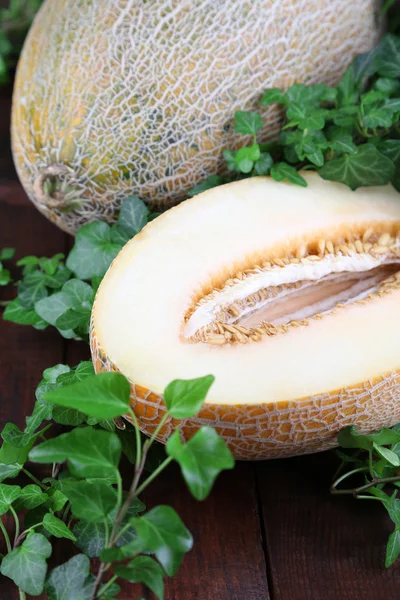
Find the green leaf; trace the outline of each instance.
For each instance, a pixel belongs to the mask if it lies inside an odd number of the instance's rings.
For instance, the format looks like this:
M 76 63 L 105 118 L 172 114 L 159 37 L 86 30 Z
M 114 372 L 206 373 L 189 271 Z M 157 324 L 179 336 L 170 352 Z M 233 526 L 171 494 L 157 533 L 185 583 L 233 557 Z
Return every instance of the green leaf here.
M 81 227 L 77 233 L 75 240 L 75 244 L 70 253 L 67 260 L 67 266 L 79 279 L 90 279 L 96 276 L 100 276 L 104 275 L 109 266 L 120 250 L 122 245 L 112 243 L 110 228 L 108 224 L 104 222 L 92 222 Z
M 23 464 L 17 463 L 6 464 L 0 463 L 0 482 L 1 482 L 7 479 L 12 479 L 18 476 L 23 466 Z
M 354 190 L 362 186 L 384 185 L 390 181 L 394 174 L 394 163 L 388 158 L 381 153 L 371 144 L 365 144 L 358 147 L 357 153 L 352 154 L 333 159 L 326 163 L 318 172 L 325 179 L 336 181 L 344 183 Z
M 41 324 L 47 325 L 40 316 L 35 310 L 28 309 L 22 306 L 20 302 L 19 298 L 16 298 L 8 304 L 3 314 L 3 318 L 4 320 L 24 325 L 40 326 Z
M 10 260 L 14 257 L 15 253 L 15 249 L 13 248 L 3 248 L 0 252 L 0 261 L 5 261 Z
M 52 514 L 48 512 L 44 517 L 43 521 L 43 525 L 46 530 L 52 535 L 58 538 L 63 538 L 70 539 L 76 541 L 75 535 L 71 532 L 63 521 Z
M 396 528 L 389 536 L 386 548 L 385 567 L 387 568 L 393 564 L 396 561 L 400 554 L 400 528 Z
M 29 454 L 30 459 L 34 462 L 44 463 L 61 462 L 68 460 L 69 467 L 73 475 L 77 477 L 106 477 L 114 474 L 120 459 L 121 451 L 121 442 L 116 434 L 87 427 L 75 429 L 70 432 L 60 435 L 56 438 L 50 439 L 34 447 Z
M 263 121 L 261 117 L 257 112 L 237 111 L 235 114 L 235 124 L 234 128 L 236 132 L 240 133 L 245 134 L 255 135 L 263 126 Z
M 400 77 L 400 39 L 397 35 L 388 34 L 384 36 L 379 45 L 374 60 L 374 65 L 377 72 L 383 77 L 396 78 Z
M 145 203 L 139 197 L 128 197 L 123 200 L 121 207 L 118 223 L 120 227 L 127 233 L 129 237 L 132 237 L 139 233 L 148 222 L 149 210 Z
M 69 307 L 74 310 L 78 310 L 82 308 L 86 308 L 90 309 L 92 305 L 94 297 L 93 291 L 90 285 L 77 279 L 71 279 L 64 284 L 62 291 L 67 300 Z
M 30 448 L 33 446 L 35 440 L 33 437 L 29 445 L 22 448 L 17 448 L 14 446 L 12 446 L 6 442 L 3 443 L 0 449 L 0 463 L 7 465 L 18 463 L 22 466 L 26 462 Z
M 234 466 L 234 460 L 229 450 L 224 441 L 212 427 L 202 427 L 189 441 L 184 444 L 181 441 L 179 431 L 175 431 L 173 435 L 169 438 L 166 446 L 167 454 L 173 458 L 179 463 L 184 478 L 193 496 L 198 500 L 204 500 L 210 492 L 216 478 L 221 471 L 227 469 L 232 469 Z
M 388 428 L 382 428 L 379 432 L 369 435 L 369 438 L 374 442 L 379 445 L 383 445 L 394 444 L 400 441 L 400 433 L 392 429 Z
M 34 484 L 31 484 L 24 487 L 19 494 L 18 499 L 15 505 L 15 509 L 18 511 L 25 509 L 31 510 L 47 502 L 48 498 L 49 498 L 48 494 L 43 492 L 39 486 Z
M 398 91 L 400 87 L 400 83 L 397 79 L 387 78 L 378 78 L 374 84 L 374 86 L 377 90 L 382 92 L 386 95 L 389 95 Z
M 400 527 L 400 499 L 396 498 L 397 491 L 395 491 L 392 496 L 391 496 L 383 503 L 391 519 L 395 525 Z
M 226 178 L 216 175 L 211 175 L 203 181 L 192 188 L 188 192 L 188 196 L 191 197 L 208 190 L 223 184 L 226 183 Z
M 351 135 L 345 135 L 337 139 L 332 140 L 329 144 L 330 148 L 339 154 L 346 153 L 353 154 L 357 152 L 357 147 L 354 143 L 352 139 Z
M 257 161 L 260 157 L 260 149 L 258 144 L 253 144 L 252 146 L 244 147 L 239 149 L 235 154 L 234 160 L 235 166 L 235 170 L 239 172 L 245 173 L 249 173 L 252 169 L 255 161 Z
M 26 276 L 25 277 L 18 287 L 18 297 L 22 306 L 28 309 L 34 309 L 36 302 L 37 302 L 48 295 L 43 274 L 39 270 Z
M 80 554 L 73 557 L 63 564 L 52 570 L 46 582 L 46 590 L 49 600 L 89 600 L 92 598 L 93 586 L 93 579 L 90 575 L 90 561 L 88 557 L 82 554 Z
M 48 297 L 41 300 L 35 304 L 35 309 L 37 313 L 43 320 L 56 327 L 56 322 L 59 317 L 69 309 L 69 304 L 67 299 L 63 292 L 58 292 Z M 68 339 L 75 337 L 74 330 L 61 330 L 62 336 Z
M 159 600 L 163 600 L 164 596 L 164 592 L 163 571 L 161 567 L 155 560 L 148 556 L 138 556 L 126 565 L 116 565 L 114 568 L 114 572 L 120 577 L 132 583 L 143 583 L 156 595 Z
M 57 318 L 55 325 L 58 329 L 64 331 L 69 330 L 73 330 L 79 327 L 84 327 L 88 332 L 90 323 L 91 309 L 81 309 L 78 311 L 72 309 L 68 309 L 68 310 Z
M 300 175 L 294 167 L 284 162 L 280 162 L 272 166 L 270 174 L 271 174 L 272 178 L 279 182 L 285 180 L 294 183 L 303 187 L 307 187 L 307 183 L 305 179 Z
M 5 286 L 9 284 L 12 278 L 11 277 L 10 271 L 6 269 L 4 269 L 3 270 L 2 265 L 0 261 L 0 286 Z
M 83 423 L 86 419 L 86 415 L 76 410 L 60 406 L 54 406 L 52 416 L 55 422 L 63 425 L 75 427 Z
M 1 573 L 14 581 L 14 583 L 26 593 L 31 595 L 36 596 L 42 593 L 44 586 L 44 582 L 47 570 L 47 566 L 46 559 L 51 556 L 52 549 L 51 545 L 45 537 L 40 534 L 34 533 L 29 535 L 23 543 L 3 558 L 0 568 Z
M 130 386 L 128 381 L 123 375 L 116 373 L 100 373 L 102 374 L 86 377 L 84 380 L 69 386 L 55 389 L 45 394 L 45 400 L 54 403 L 81 411 L 87 415 L 100 419 L 110 419 L 124 414 L 128 411 L 130 400 Z
M 350 65 L 343 75 L 337 87 L 337 103 L 338 107 L 341 107 L 354 104 L 357 100 L 358 96 L 358 92 L 355 86 L 354 69 L 352 65 Z
M 71 502 L 71 508 L 75 517 L 91 523 L 97 523 L 102 522 L 107 515 L 115 506 L 117 502 L 117 492 L 112 486 L 102 483 L 89 483 L 85 481 L 79 481 L 75 482 L 67 482 L 62 487 L 63 492 Z
M 338 441 L 339 445 L 345 448 L 358 448 L 363 449 L 368 451 L 373 449 L 373 443 L 368 435 L 363 435 L 359 433 L 355 426 L 350 426 L 340 431 L 338 437 Z
M 79 363 L 79 364 L 76 368 L 75 372 L 76 378 L 80 381 L 82 381 L 88 377 L 91 376 L 95 375 L 95 373 L 92 361 L 83 361 Z
M 10 485 L 5 484 L 1 483 L 0 486 L 0 515 L 5 514 L 9 509 L 12 504 L 19 496 L 21 490 L 20 486 Z
M 16 448 L 23 448 L 29 445 L 32 441 L 35 436 L 31 434 L 22 432 L 18 427 L 18 426 L 12 423 L 6 423 L 1 433 L 2 439 L 8 444 Z
M 66 496 L 58 489 L 54 488 L 50 490 L 49 489 L 48 493 L 51 503 L 51 507 L 53 511 L 53 512 L 57 512 L 63 509 L 65 505 L 68 500 Z
M 196 414 L 200 409 L 204 402 L 210 388 L 215 379 L 211 374 L 203 377 L 189 380 L 174 380 L 165 388 L 164 395 L 164 401 L 171 416 L 178 419 L 182 419 L 190 417 Z
M 388 140 L 379 141 L 378 146 L 378 150 L 383 154 L 389 158 L 395 163 L 400 161 L 400 139 L 386 139 Z
M 286 95 L 283 91 L 278 88 L 271 88 L 266 90 L 265 90 L 262 96 L 261 101 L 261 105 L 263 106 L 275 103 L 285 104 L 286 100 Z
M 271 166 L 273 165 L 273 161 L 272 157 L 269 153 L 265 152 L 262 152 L 259 158 L 255 163 L 254 167 L 255 171 L 258 175 L 267 175 L 270 171 Z
M 192 547 L 193 543 L 192 537 L 175 511 L 170 506 L 158 506 L 141 517 L 136 517 L 129 520 L 136 531 L 137 537 L 142 547 L 142 551 L 147 552 L 154 553 L 168 575 L 173 576 L 177 571 L 181 563 L 184 553 L 189 551 Z
M 76 545 L 91 558 L 98 557 L 105 546 L 106 542 L 106 531 L 104 522 L 94 523 L 83 521 L 78 521 L 74 527 L 73 532 L 77 539 Z
M 373 447 L 377 454 L 394 466 L 400 466 L 400 459 L 398 455 L 396 453 L 389 449 L 384 447 L 385 446 L 380 446 L 374 442 Z

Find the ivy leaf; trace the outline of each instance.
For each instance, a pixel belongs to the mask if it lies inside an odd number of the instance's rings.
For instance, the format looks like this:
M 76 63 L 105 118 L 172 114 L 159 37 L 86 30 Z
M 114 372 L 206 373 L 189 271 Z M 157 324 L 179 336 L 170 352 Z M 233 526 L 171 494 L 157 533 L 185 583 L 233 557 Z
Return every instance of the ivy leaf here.
M 395 170 L 394 163 L 388 158 L 378 151 L 374 145 L 368 143 L 358 147 L 357 153 L 352 154 L 333 159 L 326 163 L 318 172 L 325 179 L 337 181 L 344 183 L 354 190 L 362 186 L 384 185 L 392 179 Z
M 0 449 L 0 463 L 7 465 L 18 463 L 22 466 L 26 462 L 28 455 L 29 451 L 33 445 L 35 440 L 33 437 L 30 444 L 22 448 L 17 448 L 14 446 L 12 446 L 6 442 L 3 443 Z
M 106 530 L 103 522 L 95 523 L 79 520 L 73 528 L 73 532 L 77 539 L 76 545 L 91 558 L 98 557 L 105 546 L 106 540 Z
M 36 596 L 42 593 L 47 569 L 46 559 L 51 556 L 52 548 L 46 537 L 40 534 L 34 533 L 29 535 L 23 543 L 3 558 L 0 568 L 1 573 L 14 581 L 14 583 L 26 593 L 31 595 Z
M 14 257 L 15 253 L 15 249 L 13 248 L 2 248 L 4 249 L 0 250 L 0 261 L 5 261 L 10 260 Z
M 126 565 L 116 565 L 114 568 L 114 572 L 120 577 L 132 583 L 143 583 L 156 595 L 159 600 L 163 600 L 164 596 L 164 592 L 163 571 L 161 567 L 155 560 L 148 556 L 138 556 Z
M 78 310 L 82 308 L 91 309 L 94 297 L 93 291 L 90 285 L 77 279 L 71 279 L 65 283 L 62 289 L 64 296 L 67 300 L 69 307 L 74 310 Z
M 396 528 L 389 536 L 386 548 L 385 567 L 387 568 L 393 564 L 397 559 L 400 555 L 400 528 L 396 527 Z
M 118 222 L 120 227 L 131 238 L 141 231 L 148 221 L 149 214 L 149 210 L 146 204 L 138 197 L 126 197 L 122 203 Z
M 104 275 L 109 266 L 120 250 L 122 245 L 113 243 L 111 239 L 111 232 L 110 227 L 107 223 L 98 221 L 86 224 L 78 230 L 75 240 L 75 244 L 70 253 L 67 260 L 67 266 L 79 279 L 90 279 L 96 276 L 100 276 Z
M 251 146 L 241 148 L 235 153 L 234 160 L 235 170 L 239 172 L 245 173 L 249 173 L 252 169 L 255 161 L 259 160 L 260 156 L 260 148 L 258 144 L 254 144 Z
M 51 503 L 51 507 L 54 513 L 59 511 L 62 510 L 68 500 L 66 496 L 58 489 L 54 488 L 50 490 L 49 489 L 48 493 Z
M 263 121 L 260 115 L 256 112 L 240 111 L 235 112 L 235 124 L 234 128 L 236 132 L 243 134 L 255 135 L 263 126 Z
M 23 448 L 27 446 L 31 443 L 35 436 L 31 434 L 22 432 L 18 427 L 18 426 L 12 423 L 6 423 L 1 433 L 2 439 L 8 444 L 16 448 Z
M 173 576 L 177 571 L 183 558 L 183 554 L 191 549 L 193 544 L 193 540 L 191 535 L 175 511 L 170 506 L 158 506 L 153 509 L 141 517 L 136 517 L 129 520 L 135 529 L 138 541 L 142 547 L 142 551 L 147 552 L 154 553 L 168 575 Z
M 189 380 L 174 380 L 165 388 L 164 395 L 164 401 L 171 416 L 177 419 L 182 419 L 190 417 L 196 414 L 200 409 L 203 404 L 207 394 L 211 386 L 215 379 L 211 374 L 203 377 Z
M 45 283 L 43 272 L 37 271 L 26 276 L 18 287 L 18 297 L 21 305 L 28 309 L 32 309 L 35 307 L 35 303 L 48 295 L 48 292 Z
M 63 425 L 76 427 L 81 424 L 86 420 L 86 416 L 82 413 L 76 410 L 60 406 L 54 406 L 52 416 L 55 422 Z
M 368 436 L 372 441 L 379 445 L 395 444 L 400 441 L 400 433 L 395 431 L 394 429 L 387 428 L 383 428 L 376 433 L 372 434 Z
M 366 436 L 359 433 L 355 426 L 350 426 L 340 431 L 338 437 L 338 442 L 342 447 L 347 448 L 358 448 L 363 449 L 369 451 L 373 449 L 373 443 L 369 436 Z
M 188 192 L 188 197 L 192 197 L 207 190 L 214 188 L 225 183 L 225 178 L 221 176 L 217 175 L 211 175 L 203 181 L 192 188 Z
M 258 175 L 267 175 L 270 171 L 270 169 L 273 164 L 273 160 L 271 154 L 270 154 L 266 152 L 262 152 L 259 158 L 255 163 L 254 167 L 255 171 Z
M 17 463 L 6 464 L 0 463 L 0 482 L 1 482 L 7 479 L 12 479 L 18 476 L 23 466 L 23 464 Z
M 21 305 L 19 298 L 17 297 L 12 301 L 8 304 L 3 314 L 3 319 L 8 321 L 23 325 L 31 325 L 35 327 L 43 329 L 47 324 L 40 316 L 36 311 L 32 309 L 28 309 Z
M 82 381 L 88 377 L 91 376 L 95 375 L 95 373 L 92 361 L 83 361 L 79 363 L 79 364 L 76 368 L 75 372 L 76 378 L 80 381 Z
M 46 322 L 54 326 L 56 326 L 57 319 L 70 308 L 68 300 L 62 291 L 54 294 L 35 303 L 35 310 L 39 316 Z M 60 331 L 64 337 L 69 339 L 75 336 L 73 330 Z
M 286 100 L 286 95 L 283 91 L 278 88 L 272 88 L 265 90 L 263 94 L 260 102 L 262 106 L 268 105 L 274 103 L 285 104 Z
M 280 162 L 272 166 L 270 174 L 272 178 L 279 182 L 286 180 L 292 183 L 294 183 L 303 187 L 307 187 L 307 183 L 305 179 L 300 175 L 294 167 L 284 162 Z
M 60 435 L 56 438 L 50 439 L 36 446 L 30 451 L 29 458 L 34 462 L 44 463 L 61 462 L 68 460 L 69 467 L 73 475 L 77 477 L 106 477 L 114 474 L 120 459 L 121 451 L 121 442 L 116 434 L 87 427 L 75 429 L 70 432 Z
M 43 521 L 43 525 L 46 530 L 52 535 L 58 538 L 64 538 L 76 541 L 75 535 L 71 532 L 63 521 L 52 514 L 48 512 L 44 517 Z
M 130 402 L 130 386 L 128 381 L 123 375 L 116 373 L 99 373 L 101 374 L 87 377 L 84 380 L 65 387 L 55 389 L 45 394 L 45 400 L 59 405 L 78 410 L 90 416 L 100 419 L 111 419 L 124 414 L 128 411 Z
M 59 316 L 55 322 L 55 326 L 61 331 L 74 330 L 80 327 L 84 327 L 88 332 L 89 326 L 91 313 L 91 309 L 81 309 L 79 310 L 67 309 L 67 311 Z
M 392 496 L 385 500 L 384 505 L 391 519 L 396 526 L 400 527 L 400 499 L 396 498 L 397 491 L 395 491 Z
M 386 139 L 388 140 L 379 141 L 378 146 L 378 150 L 383 154 L 389 158 L 396 164 L 400 159 L 400 139 Z
M 9 509 L 12 504 L 19 496 L 21 490 L 20 486 L 10 485 L 5 484 L 1 483 L 0 486 L 0 515 L 5 514 Z
M 181 441 L 179 431 L 175 431 L 173 435 L 168 440 L 166 449 L 168 455 L 175 459 L 179 463 L 184 478 L 193 496 L 198 500 L 204 500 L 210 492 L 216 478 L 221 471 L 227 469 L 232 469 L 234 466 L 234 460 L 229 450 L 224 441 L 213 428 L 205 426 L 199 429 L 196 433 L 189 441 L 184 444 Z
M 25 509 L 31 510 L 47 502 L 48 498 L 49 498 L 48 494 L 43 492 L 39 486 L 34 484 L 31 484 L 26 486 L 20 491 L 17 502 L 15 504 L 15 509 L 18 511 Z
M 71 502 L 71 508 L 73 513 L 77 518 L 90 523 L 96 523 L 103 522 L 109 513 L 115 506 L 117 502 L 117 492 L 112 486 L 102 483 L 89 483 L 85 481 L 78 481 L 76 482 L 66 482 L 62 487 L 63 492 Z
M 374 442 L 373 447 L 376 452 L 380 456 L 392 465 L 397 467 L 400 466 L 400 459 L 398 455 L 396 453 L 389 449 L 384 447 L 385 446 L 380 446 Z
M 354 143 L 352 139 L 351 135 L 345 135 L 333 140 L 329 144 L 330 148 L 339 154 L 345 153 L 352 154 L 357 153 L 357 147 Z
M 63 564 L 53 569 L 47 579 L 45 589 L 48 596 L 49 600 L 91 600 L 93 589 L 93 579 L 90 575 L 90 561 L 88 557 L 82 554 L 73 557 Z
M 374 58 L 374 65 L 377 72 L 383 77 L 396 78 L 400 77 L 400 39 L 397 35 L 388 34 L 384 36 L 379 45 Z

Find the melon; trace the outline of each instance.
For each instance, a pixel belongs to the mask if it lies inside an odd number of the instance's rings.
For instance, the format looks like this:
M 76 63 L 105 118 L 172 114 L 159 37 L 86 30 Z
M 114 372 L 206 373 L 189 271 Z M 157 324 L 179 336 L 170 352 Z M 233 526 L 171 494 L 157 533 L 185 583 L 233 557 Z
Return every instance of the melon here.
M 91 347 L 95 371 L 119 371 L 130 380 L 132 406 L 144 432 L 152 434 L 166 411 L 162 394 L 170 380 L 215 375 L 215 381 L 199 414 L 182 423 L 182 436 L 188 440 L 202 424 L 215 426 L 237 459 L 263 459 L 315 452 L 335 446 L 340 429 L 354 424 L 364 433 L 400 422 L 400 321 L 397 314 L 400 303 L 400 195 L 391 186 L 360 188 L 354 193 L 342 184 L 323 180 L 315 173 L 302 173 L 309 185 L 304 188 L 288 183 L 278 183 L 268 177 L 256 177 L 209 190 L 164 213 L 148 225 L 121 250 L 99 287 L 92 313 Z M 165 442 L 179 423 L 170 418 L 159 432 L 159 440 Z
M 42 7 L 27 38 L 17 70 L 12 113 L 12 138 L 14 159 L 20 179 L 29 197 L 44 214 L 65 230 L 73 233 L 87 221 L 100 219 L 115 220 L 122 199 L 128 195 L 139 196 L 157 209 L 171 206 L 185 198 L 189 189 L 209 175 L 223 171 L 222 149 L 238 147 L 249 139 L 233 132 L 234 111 L 258 109 L 263 89 L 273 87 L 286 88 L 295 82 L 336 84 L 353 57 L 373 47 L 378 40 L 380 0 L 220 0 L 47 0 Z M 261 109 L 265 124 L 260 142 L 277 133 L 281 116 L 275 106 Z

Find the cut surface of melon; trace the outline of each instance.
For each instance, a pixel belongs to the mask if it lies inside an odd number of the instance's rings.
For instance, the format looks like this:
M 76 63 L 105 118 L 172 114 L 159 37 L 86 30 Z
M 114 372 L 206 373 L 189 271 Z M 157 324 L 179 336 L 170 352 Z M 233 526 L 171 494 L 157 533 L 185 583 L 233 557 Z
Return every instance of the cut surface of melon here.
M 339 401 L 353 390 L 373 388 L 377 381 L 391 381 L 400 367 L 400 321 L 397 316 L 400 299 L 400 195 L 390 187 L 364 188 L 353 192 L 343 185 L 322 180 L 315 174 L 307 174 L 308 188 L 275 182 L 269 178 L 254 178 L 210 190 L 169 211 L 151 223 L 124 248 L 114 262 L 99 288 L 92 316 L 92 346 L 135 384 L 161 398 L 163 390 L 172 379 L 197 377 L 212 373 L 216 378 L 206 400 L 206 407 L 218 406 L 224 414 L 229 414 L 240 439 L 240 423 L 233 417 L 238 407 L 266 411 L 279 410 L 279 405 L 292 406 L 292 414 L 308 400 L 318 397 L 320 405 L 337 396 L 336 415 L 326 429 L 320 448 L 333 443 L 332 434 L 350 413 Z M 381 418 L 386 422 L 400 417 L 391 391 L 393 402 L 381 411 Z M 253 432 L 254 445 L 262 439 L 262 425 L 258 424 L 258 434 Z M 380 426 L 379 416 L 368 420 L 367 427 Z M 288 434 L 285 450 L 287 454 L 293 441 Z M 396 397 L 400 405 L 400 395 L 396 386 Z

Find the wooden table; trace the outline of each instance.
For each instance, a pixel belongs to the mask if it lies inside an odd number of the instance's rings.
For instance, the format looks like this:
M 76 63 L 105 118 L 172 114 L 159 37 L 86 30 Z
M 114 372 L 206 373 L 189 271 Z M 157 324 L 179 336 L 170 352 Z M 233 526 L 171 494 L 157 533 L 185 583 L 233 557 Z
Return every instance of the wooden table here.
M 194 536 L 194 548 L 186 557 L 178 575 L 166 583 L 166 600 L 398 600 L 400 596 L 400 563 L 388 570 L 384 568 L 384 545 L 393 525 L 377 503 L 330 496 L 328 490 L 331 478 L 338 464 L 333 452 L 299 458 L 252 463 L 238 463 L 234 470 L 223 474 L 218 480 L 210 497 L 202 504 L 192 500 L 177 470 L 172 468 L 152 484 L 144 499 L 148 507 L 166 503 L 174 507 Z M 63 340 L 52 327 L 40 333 L 32 328 L 4 322 L 0 319 L 0 424 L 12 421 L 22 426 L 34 403 L 34 391 L 44 369 L 60 362 L 73 365 L 90 355 L 86 344 Z M 18 182 L 12 163 L 9 139 L 9 117 L 11 88 L 0 91 L 0 247 L 8 246 L 17 247 L 17 258 L 30 254 L 45 256 L 68 251 L 72 240 L 49 222 L 31 205 Z M 9 580 L 0 576 L 0 600 L 17 599 L 15 588 Z M 133 590 L 127 587 L 121 597 L 125 600 L 139 598 L 152 599 L 151 593 L 138 586 Z M 70 557 L 71 548 L 66 541 L 56 547 L 55 555 L 59 565 Z

